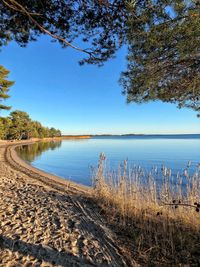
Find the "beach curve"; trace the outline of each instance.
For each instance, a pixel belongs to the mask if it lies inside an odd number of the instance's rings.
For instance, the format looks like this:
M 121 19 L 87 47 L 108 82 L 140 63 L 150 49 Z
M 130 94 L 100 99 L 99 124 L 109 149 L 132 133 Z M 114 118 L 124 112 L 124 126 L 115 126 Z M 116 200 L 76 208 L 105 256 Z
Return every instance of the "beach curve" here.
M 115 235 L 99 215 L 94 205 L 91 201 L 91 189 L 85 186 L 78 185 L 72 182 L 44 172 L 37 169 L 20 159 L 16 152 L 16 147 L 22 144 L 30 144 L 34 142 L 18 142 L 8 143 L 0 145 L 0 229 L 0 266 L 34 266 L 127 266 L 126 257 L 122 254 Z

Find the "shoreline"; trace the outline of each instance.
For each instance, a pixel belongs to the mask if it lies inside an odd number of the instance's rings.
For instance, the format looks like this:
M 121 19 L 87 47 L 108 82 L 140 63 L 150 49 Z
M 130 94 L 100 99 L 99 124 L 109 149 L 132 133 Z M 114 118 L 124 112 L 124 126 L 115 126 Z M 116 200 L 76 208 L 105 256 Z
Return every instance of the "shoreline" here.
M 129 199 L 124 198 L 124 191 L 117 191 L 113 196 L 113 190 L 100 180 L 100 187 L 93 191 L 92 188 L 88 188 L 42 171 L 28 164 L 17 155 L 16 148 L 24 144 L 32 144 L 38 141 L 29 140 L 25 141 L 0 144 L 0 266 L 35 266 L 48 267 L 59 266 L 66 267 L 70 266 L 85 267 L 99 266 L 110 267 L 131 267 L 148 266 L 153 263 L 159 266 L 166 263 L 173 264 L 199 263 L 197 251 L 194 247 L 198 249 L 199 229 L 199 203 L 195 194 L 196 206 L 192 204 L 194 199 L 189 200 L 190 205 L 186 204 L 184 198 L 178 205 L 167 201 L 166 205 L 161 205 L 150 198 L 140 187 L 135 188 Z M 169 252 L 162 260 L 159 255 L 163 250 L 167 251 L 168 247 L 165 243 L 166 239 L 178 249 Z M 155 254 L 151 254 L 152 240 L 156 243 Z M 188 251 L 188 258 L 184 259 L 185 251 Z M 180 252 L 178 248 L 183 244 L 184 248 Z M 167 229 L 175 234 L 169 236 Z M 146 234 L 142 242 L 140 237 L 144 237 L 144 230 Z M 179 206 L 179 208 L 173 208 L 173 204 Z M 130 218 L 125 214 L 131 214 Z M 130 198 L 134 202 L 129 202 Z
M 117 267 L 131 266 L 121 247 L 118 237 L 99 213 L 99 209 L 95 202 L 91 193 L 91 189 L 63 179 L 59 177 L 46 173 L 33 167 L 21 159 L 17 154 L 15 148 L 23 144 L 30 144 L 37 141 L 30 140 L 25 142 L 0 143 L 0 247 L 0 266 L 67 266 L 72 266 L 87 267 L 94 266 Z
M 58 187 L 59 185 L 59 190 L 64 190 L 63 186 L 68 188 L 67 189 L 67 190 L 71 189 L 75 190 L 89 194 L 91 193 L 92 188 L 88 186 L 89 187 L 74 182 L 69 180 L 70 179 L 63 178 L 53 174 L 44 171 L 33 166 L 27 162 L 20 158 L 20 157 L 16 151 L 16 148 L 22 145 L 27 145 L 42 141 L 46 141 L 48 142 L 50 140 L 40 140 L 38 141 L 34 141 L 19 143 L 13 143 L 12 145 L 8 145 L 5 152 L 6 158 L 9 164 L 13 167 L 23 172 L 32 176 L 36 179 L 42 182 L 51 186 Z
M 93 137 L 90 135 L 78 135 L 76 136 L 70 135 L 66 136 L 54 137 L 38 138 L 31 138 L 27 140 L 4 140 L 0 139 L 0 145 L 17 144 L 24 144 L 28 143 L 28 144 L 32 142 L 45 142 L 57 140 L 63 140 L 80 139 L 89 139 Z

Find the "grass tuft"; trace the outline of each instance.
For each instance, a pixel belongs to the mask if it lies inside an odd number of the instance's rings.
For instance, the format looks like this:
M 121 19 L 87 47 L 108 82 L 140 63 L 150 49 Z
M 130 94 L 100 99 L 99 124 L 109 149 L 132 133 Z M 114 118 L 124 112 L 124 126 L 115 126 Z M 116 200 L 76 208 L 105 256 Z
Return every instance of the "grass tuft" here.
M 106 166 L 106 158 L 104 154 L 100 154 L 99 163 L 93 175 L 93 190 L 94 196 L 109 220 L 119 229 L 129 243 L 129 245 L 136 258 L 149 266 L 157 264 L 194 264 L 194 266 L 200 266 L 200 170 L 198 166 L 191 176 L 190 171 L 190 162 L 182 174 L 178 174 L 174 177 L 170 169 L 163 167 L 160 172 L 156 166 L 150 172 L 146 172 L 140 167 L 129 168 L 127 161 L 115 171 L 109 171 Z

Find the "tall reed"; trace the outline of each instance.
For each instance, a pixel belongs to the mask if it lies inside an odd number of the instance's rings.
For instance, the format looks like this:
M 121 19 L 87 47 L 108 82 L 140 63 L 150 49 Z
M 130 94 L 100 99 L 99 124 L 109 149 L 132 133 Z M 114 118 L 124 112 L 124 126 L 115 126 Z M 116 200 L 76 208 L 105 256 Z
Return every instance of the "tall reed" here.
M 99 164 L 93 175 L 93 190 L 95 198 L 109 217 L 109 221 L 113 217 L 113 223 L 123 231 L 124 235 L 128 235 L 131 240 L 130 247 L 133 246 L 133 250 L 140 259 L 146 263 L 163 264 L 195 264 L 195 266 L 200 266 L 200 172 L 200 166 L 198 166 L 191 176 L 190 171 L 190 161 L 182 174 L 178 173 L 175 177 L 170 168 L 162 167 L 160 171 L 156 166 L 149 172 L 144 171 L 140 166 L 129 167 L 128 162 L 125 160 L 123 165 L 119 167 L 117 171 L 109 171 L 106 165 L 106 159 L 105 155 L 101 154 L 99 160 Z

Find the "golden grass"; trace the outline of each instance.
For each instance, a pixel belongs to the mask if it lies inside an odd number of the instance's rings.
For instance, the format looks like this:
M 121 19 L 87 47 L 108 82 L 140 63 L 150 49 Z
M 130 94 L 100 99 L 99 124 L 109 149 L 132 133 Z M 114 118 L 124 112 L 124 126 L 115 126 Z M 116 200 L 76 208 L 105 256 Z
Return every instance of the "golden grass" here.
M 153 168 L 147 175 L 141 168 L 136 166 L 131 169 L 128 167 L 127 160 L 116 172 L 107 171 L 105 155 L 101 154 L 98 167 L 94 173 L 93 181 L 94 195 L 101 207 L 106 213 L 110 221 L 113 217 L 113 222 L 117 227 L 121 229 L 123 235 L 128 237 L 127 241 L 134 254 L 138 259 L 149 266 L 166 265 L 195 264 L 191 266 L 200 266 L 200 176 L 198 166 L 196 171 L 193 175 L 189 175 L 189 165 L 185 170 L 184 175 L 178 175 L 173 177 L 170 169 L 163 167 L 161 172 L 158 172 L 157 168 Z

